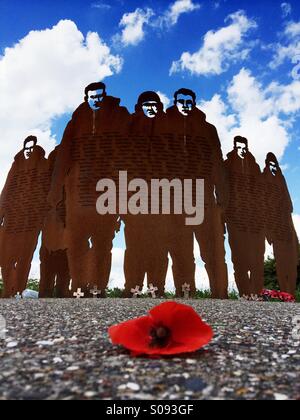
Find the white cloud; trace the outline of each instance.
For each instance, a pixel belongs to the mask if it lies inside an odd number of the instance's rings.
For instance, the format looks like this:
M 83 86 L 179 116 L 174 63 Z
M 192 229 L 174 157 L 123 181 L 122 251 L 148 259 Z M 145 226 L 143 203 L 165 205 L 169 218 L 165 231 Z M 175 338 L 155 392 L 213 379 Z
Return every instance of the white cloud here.
M 293 217 L 293 219 L 295 227 L 299 240 L 300 240 L 300 215 L 294 214 Z
M 166 12 L 158 19 L 158 23 L 162 26 L 166 25 L 168 28 L 177 24 L 180 17 L 184 14 L 190 13 L 194 11 L 198 10 L 202 7 L 198 4 L 193 3 L 193 0 L 178 0 L 171 4 Z
M 283 43 L 278 43 L 272 46 L 275 52 L 274 56 L 270 64 L 270 68 L 276 68 L 283 64 L 287 60 L 289 60 L 296 64 L 296 63 L 300 61 L 300 22 L 292 22 L 287 23 L 283 34 L 284 38 Z
M 169 106 L 171 102 L 171 101 L 168 97 L 168 96 L 163 93 L 159 91 L 157 92 L 156 92 L 159 96 L 163 104 L 165 109 L 167 109 Z
M 119 24 L 122 29 L 121 33 L 117 34 L 113 37 L 114 42 L 117 44 L 121 43 L 124 47 L 131 46 L 135 46 L 144 40 L 147 28 L 164 29 L 176 25 L 181 15 L 192 12 L 202 7 L 198 4 L 193 3 L 193 0 L 176 0 L 169 8 L 160 15 L 150 8 L 138 8 L 133 12 L 124 14 Z
M 135 46 L 141 42 L 144 38 L 145 34 L 145 28 L 147 24 L 149 24 L 150 20 L 154 15 L 153 10 L 149 8 L 145 9 L 138 8 L 133 12 L 124 14 L 120 22 L 120 27 L 123 28 L 121 34 L 115 36 L 115 41 L 120 41 L 125 46 Z
M 227 70 L 231 62 L 240 61 L 246 59 L 250 52 L 249 45 L 245 45 L 245 37 L 249 31 L 257 26 L 254 20 L 248 18 L 244 11 L 239 11 L 227 17 L 226 22 L 231 24 L 216 31 L 210 31 L 205 34 L 202 47 L 195 53 L 184 52 L 179 61 L 173 62 L 171 69 L 171 74 L 178 72 L 188 71 L 193 74 L 198 75 L 208 75 L 212 74 L 219 75 Z
M 39 31 L 33 31 L 11 48 L 6 48 L 0 59 L 0 124 L 1 130 L 0 185 L 2 187 L 14 156 L 21 148 L 24 138 L 31 134 L 37 134 L 41 145 L 46 148 L 47 152 L 54 148 L 55 139 L 51 131 L 53 120 L 74 109 L 83 99 L 83 90 L 86 85 L 93 81 L 101 80 L 115 72 L 119 72 L 122 66 L 122 61 L 119 57 L 112 55 L 108 46 L 103 43 L 97 33 L 89 33 L 85 38 L 72 21 L 63 20 L 52 28 Z
M 273 151 L 281 160 L 289 143 L 289 129 L 292 123 L 288 118 L 292 118 L 294 113 L 300 109 L 300 82 L 294 82 L 290 85 L 280 85 L 274 82 L 265 88 L 258 81 L 248 69 L 242 69 L 233 79 L 228 88 L 226 100 L 223 100 L 220 95 L 216 95 L 209 101 L 200 103 L 200 108 L 207 114 L 208 120 L 215 124 L 219 132 L 225 154 L 232 150 L 233 144 L 233 138 L 237 135 L 248 137 L 250 149 L 256 157 L 258 162 L 263 167 L 267 152 Z M 283 110 L 287 114 L 288 120 L 282 117 Z
M 281 4 L 282 13 L 284 18 L 287 18 L 290 14 L 291 16 L 292 11 L 292 7 L 290 3 L 285 2 Z

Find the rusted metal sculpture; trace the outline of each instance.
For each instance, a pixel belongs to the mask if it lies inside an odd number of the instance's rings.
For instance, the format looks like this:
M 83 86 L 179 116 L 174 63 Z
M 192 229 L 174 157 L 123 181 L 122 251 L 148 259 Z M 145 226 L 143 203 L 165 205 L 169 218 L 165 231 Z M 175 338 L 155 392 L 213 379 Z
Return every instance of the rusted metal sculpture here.
M 114 159 L 117 152 L 115 145 L 119 138 L 123 136 L 128 124 L 129 114 L 125 107 L 120 107 L 120 100 L 106 95 L 106 86 L 102 83 L 96 83 L 88 86 L 85 90 L 85 101 L 74 113 L 65 131 L 57 159 L 54 171 L 49 201 L 54 209 L 60 201 L 61 203 L 64 187 L 66 195 L 66 239 L 70 271 L 72 279 L 72 290 L 76 291 L 80 287 L 88 297 L 90 288 L 96 285 L 101 290 L 106 290 L 108 283 L 111 269 L 112 251 L 113 241 L 118 224 L 116 215 L 110 215 L 100 216 L 96 210 L 97 193 L 96 186 L 99 179 L 115 177 Z
M 39 298 L 66 298 L 70 297 L 70 292 L 69 288 L 71 279 L 69 269 L 67 253 L 67 247 L 65 237 L 66 218 L 65 199 L 65 193 L 63 199 L 58 205 L 47 213 L 43 226 L 42 235 L 42 243 L 40 251 L 40 279 Z M 50 155 L 48 159 L 49 171 L 49 187 L 50 189 L 52 176 L 59 148 L 58 146 Z
M 189 267 L 185 275 L 187 281 L 191 286 L 191 293 L 195 294 L 195 283 L 192 279 L 193 268 L 194 264 L 191 259 L 193 255 L 193 232 L 200 247 L 201 256 L 205 264 L 210 282 L 213 297 L 224 299 L 228 298 L 228 281 L 227 268 L 225 260 L 224 233 L 224 225 L 222 221 L 222 206 L 225 206 L 228 195 L 225 172 L 220 142 L 215 127 L 207 122 L 205 114 L 196 107 L 196 95 L 192 90 L 182 89 L 174 93 L 175 105 L 167 111 L 168 120 L 171 128 L 174 141 L 170 142 L 172 160 L 170 169 L 173 176 L 182 179 L 205 179 L 205 207 L 204 222 L 200 225 L 191 228 L 186 226 L 181 222 L 181 236 L 185 238 L 183 243 L 184 261 Z M 218 203 L 215 196 L 215 191 L 217 191 Z
M 259 166 L 256 162 L 254 157 L 250 152 L 248 146 L 248 139 L 241 137 L 234 138 L 234 150 L 228 154 L 228 158 L 224 164 L 229 173 L 230 193 L 229 205 L 226 211 L 226 220 L 235 273 L 235 280 L 241 296 L 245 295 L 258 294 L 262 291 L 264 284 L 264 263 L 265 245 L 264 222 L 264 189 L 261 171 Z
M 294 295 L 296 290 L 297 272 L 297 267 L 299 259 L 299 243 L 292 219 L 293 206 L 286 182 L 276 157 L 273 153 L 268 153 L 266 160 L 266 166 L 264 170 L 263 175 L 265 191 L 266 236 L 268 241 L 273 247 L 276 264 L 277 274 L 280 290 Z
M 15 156 L 14 162 L 8 176 L 4 189 L 1 195 L 0 204 L 1 241 L 0 248 L 2 274 L 4 285 L 4 290 L 3 297 L 10 297 L 15 296 L 17 292 L 22 293 L 26 288 L 32 261 L 33 255 L 37 245 L 38 239 L 48 207 L 46 203 L 48 178 L 48 164 L 45 158 L 45 151 L 37 145 L 37 137 L 30 136 L 25 140 L 23 150 Z
M 159 297 L 164 295 L 169 254 L 172 259 L 174 280 L 177 297 L 194 297 L 196 292 L 194 244 L 196 238 L 209 278 L 213 298 L 227 299 L 228 295 L 228 278 L 224 243 L 226 222 L 237 284 L 241 295 L 257 295 L 264 287 L 264 266 L 265 238 L 273 245 L 281 291 L 295 294 L 298 254 L 298 240 L 292 220 L 293 207 L 285 179 L 276 158 L 272 153 L 268 154 L 263 175 L 249 149 L 247 138 L 239 137 L 234 138 L 234 148 L 224 163 L 220 142 L 216 128 L 207 122 L 205 114 L 196 107 L 196 93 L 187 89 L 181 89 L 175 93 L 173 106 L 165 113 L 159 96 L 154 92 L 145 92 L 139 97 L 134 114 L 130 115 L 126 108 L 120 106 L 120 99 L 107 96 L 104 83 L 94 83 L 85 88 L 85 100 L 74 113 L 65 130 L 61 145 L 52 152 L 47 160 L 43 149 L 38 146 L 36 136 L 25 139 L 23 150 L 16 156 L 0 198 L 0 263 L 4 285 L 3 297 L 11 297 L 22 293 L 27 284 L 32 258 L 42 230 L 40 298 L 105 296 L 111 270 L 113 239 L 120 226 L 120 216 L 124 222 L 126 245 L 124 268 L 126 281 L 124 297 L 141 297 L 146 274 L 148 281 L 148 294 Z M 204 180 L 204 223 L 192 226 L 186 223 L 187 209 L 178 215 L 174 205 L 175 192 L 171 189 L 171 213 L 163 214 L 161 195 L 158 214 L 152 212 L 151 182 L 155 180 Z M 127 171 L 127 182 L 135 179 L 144 180 L 147 187 L 148 210 L 139 214 L 124 214 L 121 209 L 129 197 L 120 196 L 119 171 Z M 115 181 L 118 199 L 117 211 L 113 214 L 99 214 L 96 204 L 99 197 L 96 186 L 103 178 Z M 197 197 L 194 188 L 191 194 L 194 201 Z
M 148 214 L 128 215 L 122 217 L 125 223 L 125 231 L 126 247 L 124 268 L 126 281 L 125 288 L 124 297 L 130 297 L 132 288 L 139 286 L 142 290 L 145 277 L 147 274 L 148 285 L 154 284 L 158 287 L 157 296 L 163 296 L 165 289 L 165 283 L 168 266 L 168 251 L 166 239 L 166 232 L 164 223 L 166 216 L 160 215 L 151 215 L 150 210 L 151 196 L 147 197 L 149 201 Z M 148 190 L 150 191 L 151 180 L 152 176 L 158 177 L 159 173 L 154 174 L 154 156 L 157 171 L 159 171 L 158 164 L 162 157 L 155 156 L 155 151 L 158 145 L 161 154 L 163 150 L 163 144 L 161 135 L 165 121 L 165 115 L 163 111 L 163 105 L 158 95 L 154 92 L 144 92 L 139 98 L 136 106 L 135 113 L 132 117 L 129 133 L 129 142 L 132 153 L 128 155 L 129 159 L 125 164 L 129 179 L 144 179 L 148 184 Z

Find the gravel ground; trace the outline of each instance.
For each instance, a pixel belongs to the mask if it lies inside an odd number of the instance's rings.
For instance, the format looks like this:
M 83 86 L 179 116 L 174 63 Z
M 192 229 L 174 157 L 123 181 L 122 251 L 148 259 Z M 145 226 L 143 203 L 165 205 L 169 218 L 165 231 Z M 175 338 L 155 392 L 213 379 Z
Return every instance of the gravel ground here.
M 109 300 L 56 300 L 24 301 L 0 300 L 0 315 L 6 319 L 7 328 L 6 338 L 0 336 L 0 400 L 27 399 L 66 399 L 170 400 L 175 399 L 197 400 L 208 399 L 300 399 L 300 344 L 293 335 L 293 317 L 300 314 L 300 304 L 264 303 L 204 300 L 188 301 L 202 317 L 213 326 L 216 336 L 210 345 L 195 354 L 169 359 L 132 359 L 126 351 L 112 346 L 108 339 L 107 332 L 108 326 L 142 315 L 161 301 L 145 300 Z

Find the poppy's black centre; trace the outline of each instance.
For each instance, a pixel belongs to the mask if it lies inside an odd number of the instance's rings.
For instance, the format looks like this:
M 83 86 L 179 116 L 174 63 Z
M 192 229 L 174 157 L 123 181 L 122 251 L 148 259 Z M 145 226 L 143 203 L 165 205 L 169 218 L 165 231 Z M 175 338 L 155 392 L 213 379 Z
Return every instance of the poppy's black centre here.
M 155 347 L 162 348 L 167 346 L 169 342 L 171 336 L 171 332 L 169 328 L 162 326 L 158 326 L 160 327 L 154 327 L 150 332 L 151 341 L 150 345 L 151 347 Z

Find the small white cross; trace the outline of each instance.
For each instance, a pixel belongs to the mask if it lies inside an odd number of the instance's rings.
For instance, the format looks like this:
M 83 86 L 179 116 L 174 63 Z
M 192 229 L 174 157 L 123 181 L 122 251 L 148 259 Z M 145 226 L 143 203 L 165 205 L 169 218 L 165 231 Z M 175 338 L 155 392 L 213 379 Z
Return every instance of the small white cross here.
M 136 286 L 136 288 L 135 289 L 131 289 L 131 293 L 133 294 L 133 298 L 139 298 L 137 297 L 142 295 L 142 291 L 140 291 L 140 286 Z
M 78 287 L 77 292 L 76 291 L 73 295 L 76 299 L 80 299 L 80 298 L 84 297 L 84 293 L 83 293 L 81 288 L 79 288 Z
M 152 284 L 150 284 L 147 292 L 148 294 L 152 294 L 151 295 L 154 300 L 157 296 L 156 297 L 156 293 L 158 290 L 159 289 Z
M 182 287 L 182 290 L 184 294 L 184 299 L 188 299 L 190 298 L 191 286 L 189 284 L 185 283 Z
M 20 293 L 21 292 L 17 292 L 16 297 L 15 295 L 15 299 L 19 301 L 20 299 L 21 301 L 22 297 Z
M 97 286 L 94 286 L 94 288 L 90 290 L 90 294 L 94 295 L 93 296 L 93 298 L 97 298 L 99 294 L 99 296 L 100 296 L 102 292 L 100 291 L 102 290 L 98 290 Z

